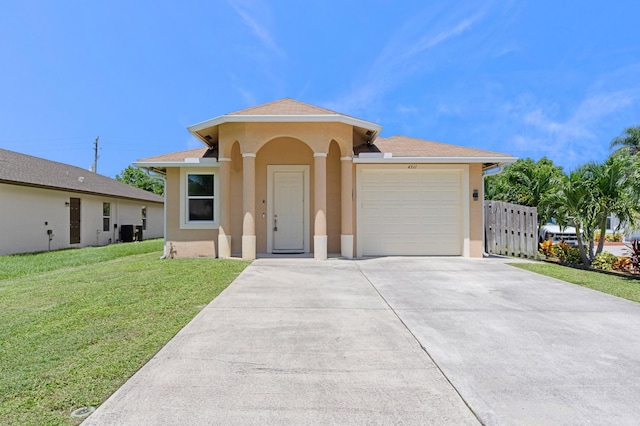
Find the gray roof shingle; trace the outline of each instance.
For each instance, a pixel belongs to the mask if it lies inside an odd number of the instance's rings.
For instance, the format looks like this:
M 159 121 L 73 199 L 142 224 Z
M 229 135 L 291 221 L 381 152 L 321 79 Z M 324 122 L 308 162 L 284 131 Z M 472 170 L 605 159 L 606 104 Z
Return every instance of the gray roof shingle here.
M 160 203 L 164 202 L 163 197 L 81 168 L 7 150 L 0 149 L 0 183 L 48 188 L 67 191 L 116 197 Z

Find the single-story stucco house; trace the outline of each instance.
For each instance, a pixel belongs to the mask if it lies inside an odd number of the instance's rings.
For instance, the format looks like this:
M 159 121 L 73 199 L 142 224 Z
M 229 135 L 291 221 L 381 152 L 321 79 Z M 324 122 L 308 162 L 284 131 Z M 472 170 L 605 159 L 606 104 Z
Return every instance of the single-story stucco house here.
M 158 238 L 164 236 L 164 199 L 160 196 L 78 167 L 6 150 L 0 148 L 0 255 L 92 246 L 100 246 L 121 241 L 130 241 L 134 238 Z
M 253 259 L 261 254 L 312 253 L 316 259 L 326 259 L 329 254 L 338 254 L 347 258 L 388 255 L 451 255 L 480 258 L 483 254 L 483 172 L 516 161 L 511 155 L 399 136 L 380 138 L 381 125 L 290 99 L 283 99 L 214 118 L 189 127 L 189 131 L 204 144 L 203 148 L 167 154 L 139 160 L 134 165 L 166 176 L 166 253 L 178 257 L 208 256 L 225 258 L 232 256 Z

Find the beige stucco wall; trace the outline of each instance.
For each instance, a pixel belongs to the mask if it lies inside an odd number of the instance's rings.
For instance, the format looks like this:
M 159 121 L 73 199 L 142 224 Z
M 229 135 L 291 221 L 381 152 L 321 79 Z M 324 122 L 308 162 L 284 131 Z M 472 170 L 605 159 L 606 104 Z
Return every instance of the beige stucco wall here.
M 225 123 L 219 126 L 219 151 L 221 157 L 229 158 L 233 144 L 238 141 L 242 153 L 256 153 L 268 142 L 278 138 L 289 137 L 303 141 L 315 153 L 328 153 L 330 142 L 335 141 L 340 147 L 343 156 L 351 154 L 353 147 L 353 127 L 342 123 Z
M 181 172 L 181 168 L 168 168 L 167 170 L 165 191 L 167 195 L 167 207 L 166 218 L 167 218 L 165 254 L 170 255 L 176 258 L 201 257 L 216 257 L 216 244 L 218 233 L 218 229 L 181 229 L 180 206 L 185 201 L 181 199 L 180 187 L 181 181 L 180 176 Z
M 481 258 L 484 252 L 483 241 L 484 226 L 483 219 L 483 201 L 482 197 L 483 185 L 483 181 L 482 168 L 481 164 L 469 164 L 469 171 L 469 233 L 470 242 L 469 251 L 469 256 L 473 258 Z M 478 201 L 473 201 L 473 191 L 478 190 Z
M 333 254 L 341 254 L 341 243 L 340 239 L 341 231 L 341 172 L 340 149 L 337 143 L 333 142 L 330 146 L 327 158 L 327 213 L 326 211 L 327 220 L 328 253 Z
M 116 242 L 119 238 L 118 229 L 114 228 L 114 224 L 121 225 L 125 224 L 142 225 L 141 209 L 147 207 L 147 229 L 143 233 L 143 239 L 163 237 L 164 228 L 163 204 L 54 190 L 6 184 L 0 184 L 0 254 L 21 253 L 43 251 L 49 250 L 48 228 L 53 231 L 50 249 L 54 250 L 72 247 L 99 246 Z M 69 244 L 70 207 L 65 204 L 72 198 L 81 199 L 80 244 Z M 103 231 L 103 202 L 111 203 L 110 231 Z

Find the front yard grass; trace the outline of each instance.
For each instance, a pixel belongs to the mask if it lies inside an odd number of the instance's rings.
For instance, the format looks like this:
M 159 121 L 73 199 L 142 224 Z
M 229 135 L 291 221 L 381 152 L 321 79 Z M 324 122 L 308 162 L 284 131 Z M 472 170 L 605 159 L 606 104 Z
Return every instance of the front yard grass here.
M 534 263 L 513 263 L 512 266 L 531 271 L 537 273 L 596 290 L 633 301 L 640 302 L 640 280 L 620 276 L 610 275 L 592 271 L 577 269 L 545 262 L 538 262 Z
M 160 260 L 162 241 L 123 244 L 106 247 L 104 258 L 96 262 L 103 254 L 95 255 L 95 249 L 82 249 L 22 256 L 23 265 L 15 259 L 21 256 L 0 257 L 0 274 L 12 277 L 0 280 L 0 425 L 78 424 L 81 420 L 69 417 L 75 409 L 87 406 L 98 406 L 146 362 L 207 304 L 232 282 L 248 263 L 234 260 L 202 259 L 182 259 Z M 45 262 L 47 272 L 37 272 L 43 268 L 32 267 L 40 261 Z M 136 249 L 143 254 L 134 254 Z

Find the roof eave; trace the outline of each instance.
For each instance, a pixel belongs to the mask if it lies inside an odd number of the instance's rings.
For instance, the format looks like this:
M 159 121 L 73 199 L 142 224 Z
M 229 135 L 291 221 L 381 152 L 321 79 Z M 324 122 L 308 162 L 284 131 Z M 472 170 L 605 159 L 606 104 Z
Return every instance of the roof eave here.
M 499 156 L 493 157 L 489 156 L 485 157 L 477 156 L 455 156 L 413 157 L 395 157 L 369 157 L 365 158 L 353 157 L 353 163 L 372 164 L 379 163 L 383 164 L 394 163 L 467 163 L 481 163 L 504 164 L 509 164 L 518 160 L 514 157 L 505 157 Z
M 187 127 L 187 130 L 195 136 L 202 140 L 196 133 L 196 132 L 228 122 L 250 122 L 265 123 L 272 122 L 276 123 L 291 122 L 338 122 L 374 131 L 377 135 L 383 128 L 379 125 L 363 120 L 339 114 L 310 114 L 308 115 L 224 115 Z
M 2 179 L 0 179 L 0 183 L 11 185 L 35 188 L 65 192 L 98 196 L 130 200 L 135 201 L 142 201 L 162 204 L 164 200 L 153 200 L 131 196 L 121 195 L 98 191 L 85 190 L 60 186 L 35 183 Z
M 133 162 L 132 165 L 136 167 L 149 170 L 156 169 L 163 169 L 175 167 L 191 167 L 195 168 L 210 167 L 216 167 L 220 165 L 216 158 L 187 158 L 182 161 L 141 161 Z

